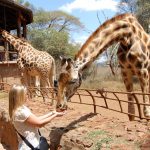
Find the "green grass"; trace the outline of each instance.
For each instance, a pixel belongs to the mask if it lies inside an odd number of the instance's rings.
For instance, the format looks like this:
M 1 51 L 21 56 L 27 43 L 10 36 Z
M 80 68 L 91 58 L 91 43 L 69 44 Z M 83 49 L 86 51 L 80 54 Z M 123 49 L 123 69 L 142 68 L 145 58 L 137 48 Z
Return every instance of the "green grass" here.
M 87 138 L 91 139 L 96 138 L 101 135 L 103 135 L 107 134 L 107 132 L 103 130 L 94 130 L 96 131 L 92 131 L 87 134 Z
M 95 130 L 90 132 L 83 138 L 90 139 L 93 143 L 93 144 L 91 148 L 91 150 L 100 150 L 104 144 L 108 146 L 106 147 L 109 148 L 109 144 L 113 141 L 112 137 L 105 131 L 103 130 Z
M 116 145 L 127 145 L 125 146 L 131 145 L 131 142 L 128 141 L 122 137 L 118 137 L 114 136 L 110 133 L 104 130 L 94 130 L 92 131 L 91 131 L 84 136 L 83 138 L 92 141 L 93 145 L 91 146 L 90 150 L 102 150 L 100 149 L 105 148 L 107 150 L 111 150 L 112 147 Z M 135 150 L 140 150 L 140 143 L 136 143 L 138 142 L 134 143 L 134 141 L 132 144 Z
M 94 150 L 100 150 L 102 147 L 104 143 L 106 146 L 105 148 L 110 148 L 109 143 L 110 143 L 114 140 L 110 137 L 104 137 L 106 138 L 99 139 L 95 144 Z
M 8 93 L 0 92 L 0 99 L 8 97 Z

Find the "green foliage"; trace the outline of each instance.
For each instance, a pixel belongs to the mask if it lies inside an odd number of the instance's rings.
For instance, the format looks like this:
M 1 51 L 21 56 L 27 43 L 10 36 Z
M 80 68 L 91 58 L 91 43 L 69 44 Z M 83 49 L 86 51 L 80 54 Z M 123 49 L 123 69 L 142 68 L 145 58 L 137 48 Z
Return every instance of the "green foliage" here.
M 55 30 L 45 29 L 32 29 L 29 33 L 29 39 L 34 47 L 39 50 L 46 51 L 51 54 L 51 55 L 57 59 L 58 59 L 60 55 L 66 55 L 73 56 L 78 49 L 80 47 L 75 46 L 70 43 L 69 42 L 69 36 L 67 32 L 59 32 Z
M 146 32 L 150 33 L 150 26 L 149 28 L 150 24 L 150 18 L 149 20 L 150 16 L 150 0 L 137 0 L 137 9 L 136 14 L 139 21 L 144 28 Z
M 82 23 L 81 23 L 79 19 L 65 12 L 61 11 L 47 11 L 40 9 L 42 10 L 37 10 L 34 15 L 34 26 L 37 27 L 41 28 L 45 27 L 48 28 L 53 29 L 59 32 L 64 31 L 68 31 L 68 32 L 72 31 L 76 31 L 83 28 L 84 27 Z
M 41 9 L 40 10 L 36 10 L 34 14 L 34 19 L 33 17 L 34 21 L 31 25 L 31 27 L 35 29 L 35 28 L 39 29 L 37 28 L 48 28 L 48 24 L 50 20 L 49 13 L 50 12 L 45 11 Z
M 29 8 L 32 9 L 33 13 L 33 18 L 34 22 L 28 26 L 28 39 L 33 46 L 37 49 L 42 51 L 46 51 L 51 54 L 51 55 L 57 59 L 61 55 L 65 55 L 71 57 L 73 57 L 77 50 L 79 49 L 80 45 L 74 44 L 71 43 L 70 36 L 69 36 L 71 31 L 77 31 L 84 27 L 82 23 L 81 23 L 79 19 L 69 14 L 62 11 L 46 11 L 42 9 L 38 9 L 33 6 L 32 4 L 25 0 L 16 0 L 16 2 Z
M 25 0 L 15 0 L 16 3 L 17 1 L 17 3 L 26 7 L 32 10 L 33 11 L 37 10 L 36 9 L 31 3 Z
M 130 12 L 136 15 L 138 20 L 145 30 L 145 31 L 149 33 L 150 31 L 149 27 L 150 23 L 150 0 L 121 0 L 118 6 L 119 10 L 119 12 L 123 13 L 126 12 Z
M 28 27 L 28 38 L 33 46 L 37 49 L 39 50 L 46 51 L 51 54 L 51 55 L 57 59 L 61 55 L 70 56 L 68 57 L 73 57 L 77 50 L 79 49 L 80 45 L 72 44 L 70 38 L 70 32 L 77 29 L 81 29 L 83 26 L 79 20 L 79 19 L 73 16 L 61 11 L 47 11 L 40 9 L 41 10 L 37 9 L 34 12 L 34 22 L 30 25 Z
M 24 0 L 15 0 L 16 2 L 23 5 L 24 4 Z

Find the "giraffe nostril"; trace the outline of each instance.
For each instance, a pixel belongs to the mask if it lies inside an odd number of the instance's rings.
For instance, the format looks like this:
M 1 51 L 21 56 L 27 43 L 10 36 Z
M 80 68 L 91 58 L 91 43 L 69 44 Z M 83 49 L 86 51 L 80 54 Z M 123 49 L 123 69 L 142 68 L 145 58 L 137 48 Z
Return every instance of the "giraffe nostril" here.
M 62 104 L 58 104 L 57 106 L 56 104 L 56 109 L 60 109 L 62 106 Z

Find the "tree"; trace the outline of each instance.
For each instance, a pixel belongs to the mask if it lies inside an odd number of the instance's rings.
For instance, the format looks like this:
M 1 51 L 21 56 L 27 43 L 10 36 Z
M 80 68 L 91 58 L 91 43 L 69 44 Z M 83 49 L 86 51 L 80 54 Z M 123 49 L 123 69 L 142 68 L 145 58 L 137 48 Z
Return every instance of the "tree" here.
M 75 52 L 80 48 L 77 46 L 72 45 L 74 44 L 69 43 L 69 36 L 67 32 L 59 32 L 55 30 L 47 29 L 38 29 L 40 30 L 34 29 L 36 30 L 31 30 L 29 33 L 29 39 L 33 46 L 38 49 L 43 51 L 47 51 L 49 53 L 54 57 L 57 59 L 62 55 L 67 55 L 74 56 Z
M 25 0 L 13 0 L 16 2 L 22 5 L 23 5 L 24 1 Z
M 80 45 L 70 43 L 70 32 L 73 31 L 77 31 L 85 27 L 82 24 L 79 19 L 69 14 L 62 11 L 46 11 L 42 9 L 37 9 L 31 4 L 27 1 L 23 0 L 16 0 L 16 2 L 29 8 L 33 7 L 32 8 L 33 12 L 33 18 L 34 22 L 32 24 L 28 25 L 28 37 L 27 37 L 31 44 L 37 49 L 42 51 L 46 51 L 56 59 L 61 55 L 68 55 L 72 58 L 78 49 L 79 49 Z
M 137 0 L 137 9 L 136 14 L 139 21 L 147 33 L 150 33 L 150 18 L 149 20 L 150 16 L 150 1 L 148 0 Z
M 137 0 L 121 0 L 119 4 L 118 5 L 119 13 L 124 13 L 129 12 L 135 14 L 136 10 L 136 6 Z
M 148 34 L 150 31 L 149 32 L 150 28 L 149 30 L 150 26 L 149 28 L 150 22 L 150 1 L 148 0 L 121 0 L 118 6 L 119 12 L 119 13 L 130 12 L 136 15 L 137 18 L 140 23 L 143 27 Z
M 37 10 L 36 9 L 30 2 L 23 0 L 13 0 L 19 4 L 24 6 L 32 10 L 33 11 Z
M 65 55 L 74 56 L 75 52 L 79 49 L 80 45 L 72 44 L 70 38 L 70 32 L 72 31 L 76 31 L 79 29 L 83 28 L 83 26 L 79 19 L 73 16 L 61 11 L 47 11 L 40 9 L 41 10 L 36 9 L 36 10 L 34 13 L 34 22 L 30 25 L 28 27 L 28 38 L 33 46 L 38 49 L 41 50 L 46 51 L 51 54 L 51 55 L 57 59 L 61 55 Z
M 42 10 L 37 10 L 37 12 L 35 12 L 34 17 L 34 27 L 41 28 L 48 28 L 53 29 L 59 32 L 64 31 L 69 31 L 67 32 L 73 31 L 77 31 L 83 28 L 84 28 L 84 26 L 79 20 L 79 19 L 65 12 L 61 11 L 47 11 L 40 9 Z

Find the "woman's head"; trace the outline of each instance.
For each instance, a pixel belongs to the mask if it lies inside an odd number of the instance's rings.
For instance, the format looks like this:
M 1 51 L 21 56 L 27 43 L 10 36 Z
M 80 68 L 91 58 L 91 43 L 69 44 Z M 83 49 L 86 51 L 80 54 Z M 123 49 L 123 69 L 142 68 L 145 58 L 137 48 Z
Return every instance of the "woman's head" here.
M 26 88 L 22 85 L 20 85 L 14 84 L 11 88 L 9 92 L 9 113 L 11 120 L 13 116 L 13 114 L 18 107 L 23 105 L 25 102 Z

